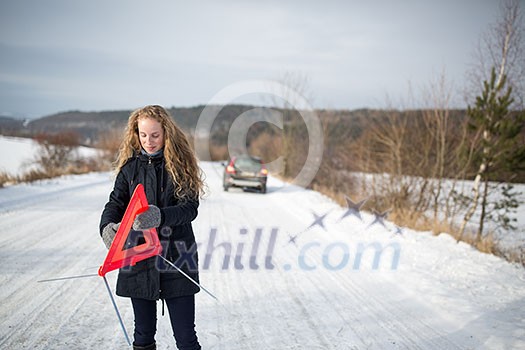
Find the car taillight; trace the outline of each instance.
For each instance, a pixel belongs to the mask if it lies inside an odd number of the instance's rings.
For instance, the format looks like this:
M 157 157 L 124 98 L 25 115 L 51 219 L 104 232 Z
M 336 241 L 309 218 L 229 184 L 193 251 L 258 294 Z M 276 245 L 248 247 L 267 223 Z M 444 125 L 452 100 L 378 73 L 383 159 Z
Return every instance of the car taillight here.
M 228 165 L 226 169 L 226 172 L 230 174 L 235 174 L 235 169 L 232 165 Z

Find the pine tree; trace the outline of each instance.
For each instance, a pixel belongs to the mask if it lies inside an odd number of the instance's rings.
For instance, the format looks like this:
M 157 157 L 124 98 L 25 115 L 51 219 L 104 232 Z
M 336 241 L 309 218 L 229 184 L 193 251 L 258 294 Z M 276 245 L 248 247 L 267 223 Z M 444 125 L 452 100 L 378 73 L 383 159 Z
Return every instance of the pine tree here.
M 474 151 L 474 161 L 478 169 L 474 183 L 474 193 L 471 206 L 465 217 L 460 232 L 462 236 L 466 225 L 475 212 L 480 201 L 481 210 L 476 239 L 478 243 L 481 239 L 486 221 L 490 219 L 500 226 L 506 229 L 512 228 L 510 214 L 515 210 L 517 202 L 517 193 L 510 190 L 509 182 L 513 179 L 507 175 L 512 174 L 519 170 L 525 169 L 525 145 L 521 139 L 521 133 L 525 123 L 525 111 L 514 111 L 509 108 L 514 102 L 512 95 L 512 87 L 506 87 L 507 79 L 505 75 L 497 76 L 493 67 L 489 81 L 484 81 L 482 94 L 476 97 L 476 101 L 473 107 L 469 106 L 467 112 L 470 128 L 481 133 L 482 137 L 479 147 Z M 492 188 L 499 191 L 499 199 L 490 201 L 488 197 L 491 187 L 489 180 L 501 179 L 507 177 L 504 182 Z

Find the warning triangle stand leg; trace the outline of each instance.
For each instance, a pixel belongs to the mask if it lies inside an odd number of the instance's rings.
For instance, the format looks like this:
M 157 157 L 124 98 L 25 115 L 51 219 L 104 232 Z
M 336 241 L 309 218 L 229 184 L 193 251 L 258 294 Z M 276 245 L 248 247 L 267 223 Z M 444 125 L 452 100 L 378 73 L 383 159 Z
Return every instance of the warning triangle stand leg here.
M 128 335 L 123 322 L 117 306 L 113 296 L 109 285 L 105 276 L 103 276 L 104 281 L 109 295 L 121 326 L 127 342 L 130 347 L 131 343 Z
M 174 268 L 190 281 L 197 286 L 203 290 L 209 295 L 217 301 L 219 301 L 218 298 L 200 284 L 197 282 L 182 270 L 173 263 L 165 258 L 161 255 L 157 255 L 172 267 Z

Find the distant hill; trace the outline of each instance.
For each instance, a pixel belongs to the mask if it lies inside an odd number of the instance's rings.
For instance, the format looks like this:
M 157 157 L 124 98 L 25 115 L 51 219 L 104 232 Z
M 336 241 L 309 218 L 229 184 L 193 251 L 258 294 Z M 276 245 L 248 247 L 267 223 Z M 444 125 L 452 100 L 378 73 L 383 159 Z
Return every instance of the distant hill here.
M 89 144 L 93 143 L 97 139 L 99 132 L 118 127 L 123 127 L 129 115 L 130 111 L 108 111 L 94 112 L 68 111 L 46 116 L 39 119 L 32 120 L 28 123 L 26 128 L 28 133 L 32 135 L 39 133 L 54 133 L 66 130 L 78 133 L 81 137 L 82 143 Z
M 78 133 L 83 144 L 90 145 L 96 141 L 101 132 L 116 128 L 121 129 L 125 128 L 128 118 L 132 110 L 120 110 L 116 111 L 101 111 L 95 112 L 73 111 L 61 112 L 30 121 L 26 123 L 24 121 L 8 117 L 0 117 L 0 134 L 16 136 L 20 136 L 31 137 L 39 133 L 55 133 L 63 131 L 72 131 Z M 191 133 L 195 128 L 200 115 L 205 107 L 204 105 L 194 107 L 182 108 L 173 107 L 168 109 L 177 124 L 184 130 Z M 227 105 L 225 106 L 211 106 L 220 110 L 214 124 L 214 128 L 226 128 L 241 114 L 255 107 L 251 106 L 243 105 Z
M 0 116 L 0 134 L 9 135 L 14 135 L 21 131 L 24 127 L 24 125 L 25 121 L 23 120 L 12 118 L 13 117 Z

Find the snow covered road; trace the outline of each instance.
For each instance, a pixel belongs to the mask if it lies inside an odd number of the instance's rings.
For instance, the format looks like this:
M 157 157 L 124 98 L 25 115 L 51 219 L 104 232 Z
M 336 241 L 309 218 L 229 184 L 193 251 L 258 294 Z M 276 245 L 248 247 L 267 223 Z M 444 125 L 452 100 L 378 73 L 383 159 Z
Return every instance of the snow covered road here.
M 369 214 L 348 211 L 320 194 L 287 185 L 272 177 L 266 195 L 235 190 L 222 191 L 222 167 L 216 163 L 202 163 L 210 193 L 201 203 L 194 227 L 199 244 L 201 283 L 219 298 L 219 303 L 201 291 L 197 296 L 197 330 L 203 349 L 525 349 L 525 273 L 523 268 L 509 264 L 498 258 L 480 253 L 463 244 L 457 244 L 447 235 L 437 236 L 398 228 Z M 123 349 L 127 347 L 103 283 L 99 277 L 40 283 L 41 279 L 95 273 L 107 253 L 98 235 L 99 218 L 112 186 L 112 176 L 104 173 L 68 177 L 32 185 L 19 185 L 0 190 L 0 349 Z M 159 302 L 158 349 L 175 349 L 167 316 L 161 316 Z M 133 328 L 131 305 L 127 299 L 116 298 L 129 334 Z M 114 288 L 116 271 L 107 275 Z

